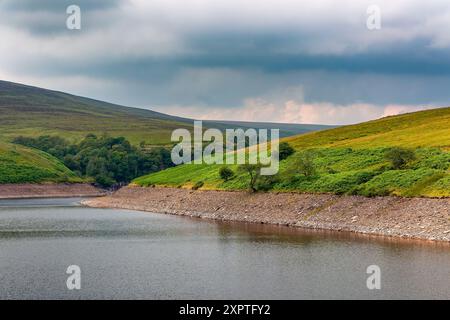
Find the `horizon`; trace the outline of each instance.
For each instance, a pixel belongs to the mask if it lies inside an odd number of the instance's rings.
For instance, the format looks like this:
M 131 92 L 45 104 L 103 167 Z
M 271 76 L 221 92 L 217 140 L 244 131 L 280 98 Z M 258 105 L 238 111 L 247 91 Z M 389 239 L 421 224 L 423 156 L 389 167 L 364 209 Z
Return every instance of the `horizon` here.
M 235 0 L 213 4 L 204 0 L 192 0 L 188 2 L 123 0 L 89 2 L 84 0 L 76 2 L 80 9 L 80 27 L 74 31 L 66 26 L 68 1 L 45 1 L 38 4 L 29 0 L 15 1 L 5 0 L 0 3 L 0 58 L 0 78 L 99 100 L 136 108 L 147 109 L 171 115 L 202 120 L 238 121 L 303 124 L 342 125 L 358 123 L 387 116 L 450 105 L 450 94 L 445 90 L 450 84 L 447 75 L 450 71 L 450 40 L 444 31 L 450 16 L 450 5 L 440 0 L 427 5 L 417 0 L 393 4 L 386 0 L 378 1 L 375 11 L 370 1 L 355 2 L 348 0 L 336 6 L 329 0 L 320 0 L 317 7 L 305 1 L 286 0 L 281 7 L 272 0 L 249 1 L 244 5 Z M 239 7 L 240 15 L 233 14 Z
M 294 125 L 312 125 L 323 126 L 326 128 L 332 129 L 336 127 L 356 125 L 365 122 L 378 120 L 394 116 L 430 110 L 436 109 L 449 108 L 450 106 L 442 106 L 424 107 L 418 110 L 405 110 L 396 114 L 392 114 L 384 115 L 378 118 L 370 119 L 366 121 L 350 123 L 342 125 L 336 124 L 305 123 L 283 122 L 260 121 L 242 120 L 218 119 L 197 119 L 193 117 L 186 116 L 180 116 L 175 114 L 165 113 L 163 111 L 159 111 L 155 110 L 150 107 L 142 107 L 136 106 L 122 105 L 112 101 L 103 100 L 91 97 L 74 94 L 70 92 L 55 90 L 51 88 L 41 87 L 29 84 L 15 82 L 3 79 L 0 79 L 0 82 L 6 82 L 15 85 L 19 85 L 38 89 L 60 93 L 70 95 L 77 97 L 101 102 L 126 108 L 131 108 L 150 111 L 159 113 L 178 118 L 182 118 L 188 120 L 193 120 L 202 121 L 209 122 L 207 121 L 216 122 L 256 123 L 265 124 L 263 123 L 271 124 Z
M 152 109 L 151 107 L 144 107 L 124 105 L 119 104 L 115 102 L 104 100 L 99 99 L 91 97 L 79 95 L 68 92 L 57 90 L 51 88 L 43 87 L 39 87 L 34 85 L 23 83 L 14 82 L 0 78 L 0 82 L 6 82 L 11 84 L 16 85 L 24 86 L 38 89 L 60 93 L 86 99 L 92 100 L 122 107 L 127 108 L 131 108 L 155 112 L 179 118 L 183 118 L 187 120 L 198 120 L 203 121 L 200 119 L 196 119 L 192 117 L 181 117 L 177 115 L 166 113 Z M 224 122 L 259 123 L 277 124 L 296 125 L 300 123 L 286 123 L 280 122 L 258 121 L 243 121 L 239 120 L 219 119 L 202 119 L 205 121 L 224 121 Z M 319 125 L 321 124 L 307 123 L 301 123 L 303 125 Z M 338 125 L 322 125 L 325 127 L 333 127 Z

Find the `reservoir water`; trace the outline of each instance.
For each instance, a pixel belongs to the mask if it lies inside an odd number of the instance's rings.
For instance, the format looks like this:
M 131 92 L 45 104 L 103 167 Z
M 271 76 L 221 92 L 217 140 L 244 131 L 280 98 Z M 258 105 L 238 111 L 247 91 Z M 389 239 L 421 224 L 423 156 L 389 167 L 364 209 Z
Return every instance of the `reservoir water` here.
M 320 299 L 389 299 L 450 298 L 450 244 L 403 241 L 339 233 L 307 231 L 282 227 L 234 223 L 223 223 L 166 215 L 123 210 L 95 209 L 79 206 L 80 199 L 37 199 L 33 200 L 0 200 L 0 299 L 7 299 Z M 66 281 L 69 276 L 66 271 L 71 264 L 81 268 L 81 290 L 67 290 Z M 379 266 L 381 273 L 381 290 L 369 290 L 366 283 L 369 276 L 366 272 L 369 265 Z

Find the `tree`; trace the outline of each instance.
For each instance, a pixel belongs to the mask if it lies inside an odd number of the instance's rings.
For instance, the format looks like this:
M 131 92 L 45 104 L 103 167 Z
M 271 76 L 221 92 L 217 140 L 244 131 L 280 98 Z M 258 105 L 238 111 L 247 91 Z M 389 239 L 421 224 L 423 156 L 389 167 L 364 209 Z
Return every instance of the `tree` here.
M 393 168 L 394 169 L 398 170 L 403 168 L 410 162 L 416 159 L 416 156 L 414 150 L 398 147 L 394 147 L 389 149 L 385 152 L 385 159 L 390 162 Z
M 99 185 L 103 187 L 109 188 L 109 187 L 113 186 L 116 182 L 114 179 L 105 174 L 100 174 L 95 177 L 95 182 Z
M 261 174 L 260 175 L 261 168 L 261 164 L 243 164 L 238 167 L 238 170 L 241 172 L 247 173 L 249 177 L 249 190 L 253 192 L 256 192 L 257 190 L 256 186 L 259 178 L 260 178 Z
M 93 157 L 89 160 L 86 170 L 86 174 L 89 176 L 94 177 L 101 174 L 106 174 L 106 162 L 103 158 Z
M 316 173 L 314 161 L 314 153 L 311 151 L 305 151 L 297 156 L 293 161 L 289 169 L 288 170 L 294 173 L 302 174 L 306 177 L 308 177 L 312 176 Z
M 222 180 L 227 181 L 231 179 L 234 175 L 234 174 L 233 170 L 228 167 L 224 166 L 219 169 L 219 174 Z
M 295 151 L 294 149 L 289 143 L 285 142 L 281 142 L 279 145 L 279 159 L 280 161 L 285 159 L 295 153 Z
M 128 182 L 137 177 L 167 168 L 173 166 L 170 151 L 162 147 L 149 150 L 143 150 L 131 145 L 129 141 L 123 137 L 110 137 L 106 135 L 99 137 L 89 133 L 79 144 L 71 144 L 67 141 L 59 137 L 43 136 L 36 138 L 18 137 L 14 139 L 14 143 L 19 144 L 38 149 L 51 154 L 58 158 L 70 169 L 76 172 L 79 176 L 94 178 L 97 183 L 103 186 L 108 186 L 118 183 L 122 184 Z

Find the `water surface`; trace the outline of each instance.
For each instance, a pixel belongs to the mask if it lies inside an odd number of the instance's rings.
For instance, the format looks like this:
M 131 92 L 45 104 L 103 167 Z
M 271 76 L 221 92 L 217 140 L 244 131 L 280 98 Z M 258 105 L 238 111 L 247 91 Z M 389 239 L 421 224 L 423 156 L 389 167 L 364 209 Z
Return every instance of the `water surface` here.
M 5 299 L 255 299 L 366 299 L 387 299 L 450 298 L 450 245 L 387 240 L 357 236 L 349 234 L 305 231 L 283 227 L 233 223 L 221 223 L 181 217 L 124 210 L 95 209 L 79 206 L 79 199 L 34 199 L 30 200 L 0 200 L 0 298 Z M 82 290 L 69 291 L 66 286 L 66 270 L 69 265 L 79 265 L 82 271 Z M 382 270 L 382 290 L 368 290 L 366 284 L 366 267 L 377 264 Z

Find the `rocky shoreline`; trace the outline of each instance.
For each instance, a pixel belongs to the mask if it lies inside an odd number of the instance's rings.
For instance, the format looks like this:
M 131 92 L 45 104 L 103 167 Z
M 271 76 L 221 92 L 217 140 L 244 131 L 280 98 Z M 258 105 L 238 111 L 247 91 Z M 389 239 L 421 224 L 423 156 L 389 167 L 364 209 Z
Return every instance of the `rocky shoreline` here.
M 124 188 L 109 196 L 90 199 L 82 202 L 86 205 L 99 208 L 118 208 L 188 216 L 216 220 L 270 224 L 313 229 L 354 232 L 364 234 L 450 242 L 450 198 L 439 199 L 386 197 L 367 198 L 359 196 L 343 196 L 324 194 L 270 193 L 258 193 L 200 190 L 195 191 L 177 188 L 145 188 L 130 186 Z
M 0 184 L 0 199 L 16 199 L 39 198 L 75 197 L 92 197 L 105 196 L 106 192 L 89 184 L 75 183 L 77 184 Z

